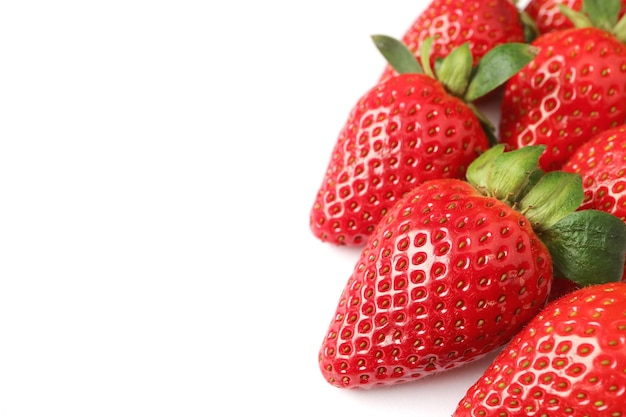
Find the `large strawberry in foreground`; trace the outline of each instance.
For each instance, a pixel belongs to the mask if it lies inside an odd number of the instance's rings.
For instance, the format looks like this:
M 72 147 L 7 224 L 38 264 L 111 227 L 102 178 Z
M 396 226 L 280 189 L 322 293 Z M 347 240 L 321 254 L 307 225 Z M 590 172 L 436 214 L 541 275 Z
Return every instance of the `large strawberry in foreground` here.
M 626 402 L 623 397 L 626 387 L 626 283 L 611 283 L 583 288 L 548 305 L 500 354 L 460 402 L 453 417 L 490 417 L 563 416 L 618 417 L 626 415 Z
M 503 153 L 503 146 L 496 146 L 483 154 L 468 169 L 468 182 L 455 179 L 431 180 L 413 189 L 386 214 L 365 246 L 344 289 L 319 353 L 319 363 L 322 374 L 330 384 L 344 388 L 367 388 L 409 381 L 466 364 L 481 357 L 506 343 L 543 308 L 549 294 L 554 270 L 560 270 L 563 265 L 577 264 L 568 278 L 588 285 L 598 277 L 616 280 L 620 278 L 626 247 L 626 225 L 614 216 L 598 211 L 574 212 L 582 200 L 580 176 L 559 172 L 544 174 L 536 168 L 542 147 L 534 147 Z
M 425 40 L 430 38 L 434 39 L 433 52 L 430 57 L 432 65 L 436 59 L 444 58 L 450 54 L 452 50 L 468 42 L 476 65 L 482 57 L 494 47 L 500 44 L 525 41 L 523 25 L 516 7 L 511 0 L 475 0 L 471 1 L 459 0 L 433 0 L 427 7 L 415 20 L 402 37 L 402 40 L 415 55 L 419 57 L 421 47 Z M 383 80 L 396 73 L 392 66 L 388 65 L 381 76 Z
M 489 147 L 488 121 L 471 102 L 497 88 L 534 56 L 525 44 L 507 44 L 494 48 L 474 67 L 468 45 L 460 46 L 443 61 L 435 73 L 429 66 L 421 67 L 411 52 L 400 42 L 386 36 L 375 36 L 374 40 L 379 49 L 401 74 L 392 77 L 370 89 L 356 103 L 338 137 L 310 214 L 310 226 L 314 235 L 323 241 L 339 245 L 362 245 L 386 212 L 408 191 L 427 180 L 442 178 L 463 178 L 469 164 Z M 424 54 L 429 55 L 430 43 L 425 43 Z
M 512 149 L 530 145 L 546 145 L 547 149 L 541 160 L 543 170 L 558 170 L 581 144 L 596 134 L 626 122 L 626 47 L 623 42 L 626 38 L 626 23 L 616 24 L 617 16 L 602 13 L 612 9 L 608 5 L 619 6 L 619 0 L 584 0 L 589 16 L 570 12 L 583 27 L 548 33 L 539 37 L 532 43 L 539 51 L 535 59 L 515 75 L 506 83 L 501 108 L 499 139 Z M 603 28 L 589 27 L 592 23 Z

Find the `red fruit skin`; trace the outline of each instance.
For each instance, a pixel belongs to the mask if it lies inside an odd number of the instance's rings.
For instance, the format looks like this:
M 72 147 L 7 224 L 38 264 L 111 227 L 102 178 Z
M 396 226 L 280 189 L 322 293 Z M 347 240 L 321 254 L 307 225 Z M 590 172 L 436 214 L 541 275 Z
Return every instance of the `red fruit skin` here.
M 367 242 L 343 291 L 319 353 L 319 365 L 323 376 L 330 384 L 342 388 L 370 388 L 411 381 L 472 362 L 506 343 L 545 305 L 552 278 L 552 262 L 548 251 L 535 234 L 528 220 L 521 214 L 497 200 L 481 196 L 467 183 L 453 178 L 426 182 L 413 190 L 390 211 Z
M 582 286 L 566 278 L 554 276 L 553 279 L 549 296 L 548 302 L 552 302 L 578 289 L 582 288 Z
M 443 178 L 464 178 L 467 167 L 472 161 L 489 147 L 488 140 L 475 114 L 459 99 L 447 93 L 441 83 L 425 75 L 403 74 L 381 83 L 366 93 L 353 108 L 337 140 L 324 177 L 310 213 L 310 227 L 314 235 L 322 241 L 338 245 L 362 246 L 382 217 L 406 192 L 427 180 Z
M 563 171 L 580 174 L 583 180 L 584 202 L 579 209 L 591 209 L 600 210 L 614 215 L 626 222 L 626 126 L 622 125 L 602 132 L 580 146 L 562 167 Z
M 506 83 L 501 108 L 499 138 L 510 150 L 530 145 L 547 145 L 540 161 L 541 167 L 547 171 L 559 169 L 580 145 L 596 134 L 626 122 L 626 47 L 609 33 L 593 28 L 561 30 L 540 36 L 533 43 L 539 50 L 538 55 L 526 66 Z
M 580 11 L 582 7 L 582 0 L 530 0 L 524 10 L 535 22 L 538 30 L 540 34 L 561 30 L 573 28 L 574 26 L 572 22 L 560 12 L 558 5 L 560 3 L 573 9 L 573 10 Z M 626 0 L 621 1 L 622 6 L 619 16 L 620 17 L 626 13 Z
M 576 291 L 550 304 L 519 333 L 510 344 L 504 349 L 460 402 L 453 417 L 483 417 L 570 416 L 574 417 L 591 416 L 597 417 L 626 415 L 626 403 L 623 398 L 626 387 L 626 283 L 612 283 L 586 287 Z
M 434 0 L 416 19 L 401 39 L 419 60 L 419 50 L 424 40 L 432 36 L 434 40 L 431 57 L 431 66 L 435 63 L 436 59 L 445 57 L 456 47 L 469 42 L 475 65 L 490 49 L 497 45 L 510 42 L 524 42 L 524 31 L 520 19 L 518 10 L 510 0 L 476 0 L 472 1 L 454 0 Z M 396 73 L 388 64 L 379 79 L 383 80 Z

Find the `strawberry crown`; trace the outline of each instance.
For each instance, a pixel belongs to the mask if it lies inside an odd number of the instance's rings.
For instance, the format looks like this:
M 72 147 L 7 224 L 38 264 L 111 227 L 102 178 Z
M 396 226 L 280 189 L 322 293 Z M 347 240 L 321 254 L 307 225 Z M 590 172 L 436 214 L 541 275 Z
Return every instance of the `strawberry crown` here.
M 576 11 L 569 7 L 562 4 L 558 5 L 561 12 L 573 23 L 576 28 L 594 27 L 612 33 L 616 38 L 622 42 L 626 42 L 626 15 L 618 20 L 619 13 L 621 8 L 621 0 L 583 0 L 582 7 L 580 12 Z
M 556 273 L 582 285 L 588 285 L 620 280 L 624 271 L 626 248 L 626 224 L 614 215 L 596 210 L 578 210 L 584 199 L 581 175 L 558 171 L 544 172 L 538 167 L 540 157 L 546 146 L 529 146 L 505 153 L 505 145 L 496 145 L 479 156 L 468 168 L 466 180 L 484 195 L 497 199 L 519 211 L 530 221 L 536 233 L 551 253 Z
M 473 103 L 473 102 L 498 88 L 519 71 L 536 56 L 537 48 L 524 43 L 508 43 L 495 46 L 484 55 L 474 67 L 471 50 L 468 42 L 456 47 L 444 58 L 436 61 L 435 68 L 430 67 L 430 59 L 433 41 L 432 37 L 425 39 L 420 48 L 420 59 L 424 66 L 421 65 L 411 50 L 401 41 L 386 35 L 373 35 L 372 40 L 379 51 L 398 74 L 414 73 L 427 75 L 440 81 L 448 93 L 463 100 L 470 109 L 476 114 L 493 145 L 496 141 L 494 134 L 495 128 L 488 119 Z
M 449 93 L 468 102 L 472 102 L 486 95 L 500 86 L 518 72 L 536 56 L 536 48 L 524 43 L 518 43 L 514 42 L 497 45 L 487 52 L 474 68 L 469 42 L 464 43 L 453 50 L 443 60 L 438 60 L 434 69 L 430 65 L 430 58 L 433 41 L 432 37 L 427 38 L 420 47 L 420 60 L 424 65 L 423 67 L 405 44 L 395 38 L 385 35 L 371 35 L 375 45 L 393 69 L 399 74 L 408 73 L 426 74 L 440 81 Z

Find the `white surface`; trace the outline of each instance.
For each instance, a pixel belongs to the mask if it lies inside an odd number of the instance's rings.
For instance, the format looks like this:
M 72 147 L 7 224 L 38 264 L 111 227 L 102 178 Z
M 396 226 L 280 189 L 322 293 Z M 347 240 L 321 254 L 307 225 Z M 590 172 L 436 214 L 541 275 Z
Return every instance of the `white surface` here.
M 337 389 L 326 383 L 317 368 L 317 354 L 340 293 L 357 257 L 357 250 L 332 247 L 316 240 L 308 230 L 308 214 L 339 130 L 356 100 L 378 79 L 384 62 L 369 39 L 370 34 L 383 33 L 399 37 L 425 6 L 425 0 L 372 1 L 257 2 L 111 0 L 106 2 L 5 2 L 0 9 L 0 355 L 0 414 L 4 417 L 33 416 L 181 416 L 304 415 L 331 416 L 448 417 L 467 388 L 487 365 L 485 361 L 447 374 L 392 388 L 357 392 Z

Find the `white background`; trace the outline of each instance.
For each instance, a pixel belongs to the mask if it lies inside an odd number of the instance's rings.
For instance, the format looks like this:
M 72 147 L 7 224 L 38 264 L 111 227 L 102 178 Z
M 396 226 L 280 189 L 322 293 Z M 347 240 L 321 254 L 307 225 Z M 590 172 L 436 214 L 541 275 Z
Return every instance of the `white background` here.
M 376 82 L 385 64 L 368 37 L 376 32 L 400 37 L 426 5 L 426 0 L 289 2 L 281 1 L 57 1 L 3 2 L 0 8 L 0 415 L 4 417 L 33 416 L 208 416 L 275 415 L 448 417 L 465 391 L 488 364 L 486 360 L 456 371 L 388 389 L 350 392 L 329 386 L 318 371 L 317 354 L 342 289 L 358 256 L 357 250 L 329 246 L 316 240 L 309 230 L 308 215 L 338 133 L 355 101 Z

